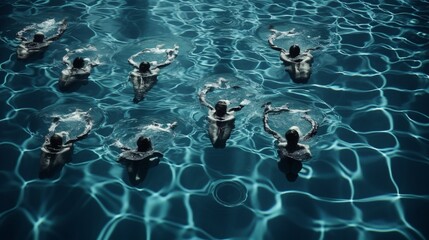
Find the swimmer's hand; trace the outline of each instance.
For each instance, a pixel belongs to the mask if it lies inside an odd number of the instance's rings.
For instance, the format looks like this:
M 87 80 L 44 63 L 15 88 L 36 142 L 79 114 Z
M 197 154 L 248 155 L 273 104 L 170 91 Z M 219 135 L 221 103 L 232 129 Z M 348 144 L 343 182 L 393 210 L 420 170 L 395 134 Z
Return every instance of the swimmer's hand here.
M 264 103 L 261 107 L 265 108 L 264 109 L 264 113 L 267 113 L 270 109 L 271 111 L 271 102 L 268 102 Z
M 100 65 L 101 63 L 97 55 L 97 58 L 92 62 L 90 62 L 91 67 L 94 67 Z
M 238 105 L 245 106 L 247 105 L 251 102 L 249 100 L 245 99 Z
M 176 121 L 172 123 L 168 123 L 167 125 L 168 129 L 172 130 L 178 125 L 177 122 L 178 121 Z

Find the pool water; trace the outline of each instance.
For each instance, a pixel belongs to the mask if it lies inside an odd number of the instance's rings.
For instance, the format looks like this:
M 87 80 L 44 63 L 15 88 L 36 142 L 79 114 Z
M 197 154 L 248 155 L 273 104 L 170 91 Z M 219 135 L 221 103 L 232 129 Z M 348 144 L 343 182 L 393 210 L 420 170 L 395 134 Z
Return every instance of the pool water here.
M 0 61 L 0 181 L 0 239 L 363 239 L 429 239 L 427 219 L 429 212 L 429 109 L 426 105 L 429 101 L 429 4 L 428 0 L 356 1 L 221 0 L 83 1 L 47 0 L 42 1 L 6 1 L 0 3 L 1 46 Z M 262 129 L 263 106 L 267 101 L 278 107 L 287 103 L 291 108 L 306 110 L 320 125 L 317 135 L 308 141 L 313 157 L 304 163 L 296 181 L 288 181 L 278 167 L 275 140 Z M 64 166 L 53 179 L 38 179 L 40 150 L 53 116 L 72 116 L 77 111 L 89 111 L 95 125 L 88 137 L 75 144 L 72 161 Z M 208 94 L 207 100 L 212 103 L 220 99 L 228 99 L 234 107 L 247 98 L 251 103 L 236 114 L 235 127 L 224 149 L 213 148 L 207 133 L 207 109 L 198 101 L 198 93 L 206 83 L 214 82 L 221 77 L 240 89 L 220 89 Z M 162 44 L 163 49 L 179 45 L 179 53 L 173 64 L 161 69 L 157 83 L 139 104 L 133 103 L 133 89 L 127 77 L 132 68 L 127 62 L 128 57 L 146 48 L 153 48 Z M 295 28 L 297 35 L 278 39 L 276 44 L 286 49 L 296 42 L 304 49 L 317 46 L 323 47 L 314 52 L 313 72 L 308 83 L 299 85 L 291 80 L 276 52 L 268 46 L 269 28 L 285 31 Z M 119 143 L 134 149 L 136 139 L 142 134 L 152 137 L 155 149 L 165 154 L 159 165 L 150 169 L 144 181 L 136 186 L 131 185 L 125 167 L 116 161 L 120 153 Z M 15 33 L 32 23 L 39 23 L 38 27 L 50 32 L 62 18 L 67 18 L 69 26 L 63 36 L 51 45 L 41 59 L 17 60 Z M 65 92 L 58 91 L 58 80 L 64 67 L 62 60 L 67 50 L 89 47 L 94 47 L 101 64 L 93 69 L 88 82 Z M 311 127 L 295 112 L 270 116 L 270 127 L 283 134 L 291 125 L 298 125 L 304 133 Z M 82 129 L 78 119 L 70 118 L 61 129 L 75 135 Z M 153 128 L 153 121 L 163 125 L 177 121 L 177 126 L 172 132 Z

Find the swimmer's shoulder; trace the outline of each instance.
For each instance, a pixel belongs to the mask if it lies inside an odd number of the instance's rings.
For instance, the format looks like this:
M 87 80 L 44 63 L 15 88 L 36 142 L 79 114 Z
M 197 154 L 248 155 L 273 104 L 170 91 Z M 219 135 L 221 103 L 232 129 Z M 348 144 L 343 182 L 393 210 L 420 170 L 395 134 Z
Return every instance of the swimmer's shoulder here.
M 29 42 L 25 42 L 22 44 L 21 45 L 29 50 L 31 50 L 35 51 L 40 50 L 47 47 L 50 44 L 46 42 L 40 43 L 35 42 L 31 41 L 27 41 Z
M 232 122 L 235 118 L 234 114 L 229 114 L 227 113 L 225 117 L 221 118 L 217 117 L 214 113 L 214 110 L 210 110 L 208 118 L 210 118 L 208 119 L 214 122 L 224 122 L 224 123 L 228 122 Z

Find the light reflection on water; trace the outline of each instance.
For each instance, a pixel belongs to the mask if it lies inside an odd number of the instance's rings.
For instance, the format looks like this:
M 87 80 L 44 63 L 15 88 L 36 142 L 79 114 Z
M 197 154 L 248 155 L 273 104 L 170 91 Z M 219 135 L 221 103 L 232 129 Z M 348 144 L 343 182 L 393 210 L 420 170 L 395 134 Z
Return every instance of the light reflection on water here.
M 427 1 L 396 1 L 391 3 L 322 1 L 301 2 L 293 1 L 219 1 L 215 2 L 168 0 L 146 2 L 117 0 L 77 2 L 47 1 L 30 4 L 25 1 L 0 4 L 2 24 L 0 110 L 1 144 L 0 178 L 3 183 L 0 208 L 0 235 L 16 238 L 50 239 L 75 238 L 106 239 L 144 238 L 161 239 L 284 239 L 289 236 L 295 239 L 424 239 L 428 236 L 424 215 L 429 212 L 427 182 L 429 113 L 426 106 L 428 99 L 428 55 Z M 268 101 L 277 106 L 288 103 L 295 108 L 308 109 L 321 126 L 318 134 L 309 142 L 314 159 L 304 163 L 297 182 L 288 182 L 278 168 L 274 141 L 262 128 L 262 104 Z M 53 180 L 37 179 L 40 148 L 50 122 L 41 116 L 64 113 L 75 108 L 94 110 L 95 126 L 88 138 L 76 144 L 73 159 Z M 200 104 L 196 95 L 203 85 L 222 76 L 243 88 L 231 101 L 247 98 L 252 103 L 236 114 L 235 127 L 225 149 L 213 149 L 207 134 L 206 110 Z M 163 151 L 165 157 L 157 167 L 150 169 L 144 182 L 136 187 L 130 187 L 125 169 L 115 161 L 120 152 L 114 143 L 118 141 L 132 148 L 137 138 L 152 121 L 164 124 L 178 121 L 178 128 L 156 139 L 155 147 Z M 127 80 L 132 67 L 127 64 L 128 57 L 144 48 L 154 47 L 159 44 L 180 45 L 179 55 L 173 64 L 161 70 L 157 83 L 142 102 L 134 105 L 132 87 Z M 267 47 L 268 26 L 281 30 L 295 29 L 302 33 L 294 39 L 281 39 L 278 44 L 285 47 L 297 41 L 305 48 L 320 44 L 325 48 L 314 53 L 313 73 L 308 84 L 294 84 L 284 70 L 277 52 Z M 62 39 L 50 46 L 43 58 L 32 61 L 16 61 L 14 34 L 26 25 L 67 16 L 70 25 Z M 63 93 L 56 90 L 66 48 L 75 49 L 89 44 L 96 46 L 102 64 L 93 70 L 89 82 L 73 92 Z M 300 118 L 284 114 L 271 118 L 273 127 L 281 133 Z M 227 186 L 224 191 L 212 192 L 220 186 Z M 225 92 L 207 99 L 213 102 Z

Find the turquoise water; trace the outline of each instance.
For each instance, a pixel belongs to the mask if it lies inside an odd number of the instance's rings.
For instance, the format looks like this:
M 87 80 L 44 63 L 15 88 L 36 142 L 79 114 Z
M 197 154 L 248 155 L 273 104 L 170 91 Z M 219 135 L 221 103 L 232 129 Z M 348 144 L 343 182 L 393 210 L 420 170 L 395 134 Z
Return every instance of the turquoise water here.
M 142 1 L 3 1 L 0 5 L 1 42 L 0 67 L 0 154 L 0 235 L 2 239 L 320 239 L 428 239 L 429 190 L 426 185 L 429 179 L 429 120 L 428 95 L 429 1 L 301 1 L 253 0 L 186 1 L 176 0 Z M 274 139 L 263 131 L 261 105 L 268 101 L 277 107 L 287 102 L 293 108 L 308 109 L 321 126 L 318 133 L 309 143 L 314 158 L 305 163 L 296 182 L 288 182 L 278 167 Z M 39 180 L 38 175 L 40 148 L 48 131 L 51 116 L 73 113 L 77 109 L 89 111 L 94 121 L 94 127 L 88 138 L 76 143 L 72 160 L 53 179 Z M 228 97 L 234 106 L 245 98 L 252 102 L 236 115 L 235 127 L 225 149 L 213 149 L 207 134 L 207 109 L 200 105 L 197 94 L 205 83 L 216 81 L 221 76 L 232 84 L 243 88 L 232 95 L 220 90 L 208 96 L 209 102 Z M 179 55 L 171 65 L 161 70 L 157 83 L 140 104 L 133 104 L 133 89 L 127 78 L 132 67 L 127 63 L 128 57 L 144 48 L 151 48 L 160 44 L 165 47 L 180 46 Z M 300 34 L 292 38 L 279 39 L 278 45 L 285 47 L 296 41 L 304 48 L 322 45 L 323 49 L 314 52 L 313 74 L 307 84 L 292 83 L 279 58 L 279 53 L 269 48 L 267 42 L 270 25 L 281 31 L 295 28 Z M 136 138 L 142 133 L 153 137 L 155 148 L 165 153 L 160 165 L 150 169 L 145 180 L 137 186 L 130 185 L 125 168 L 115 161 L 119 155 L 118 142 L 134 148 Z M 41 59 L 21 61 L 16 59 L 16 32 L 33 23 L 45 23 L 46 28 L 65 17 L 70 25 L 60 40 L 52 44 Z M 101 65 L 94 68 L 87 83 L 67 92 L 58 92 L 57 85 L 63 65 L 61 61 L 67 49 L 79 49 L 89 44 L 96 48 Z M 282 133 L 293 124 L 305 130 L 309 128 L 297 115 L 280 114 L 270 118 L 271 127 Z M 165 124 L 177 121 L 179 126 L 172 132 L 158 132 L 147 127 L 154 121 Z

